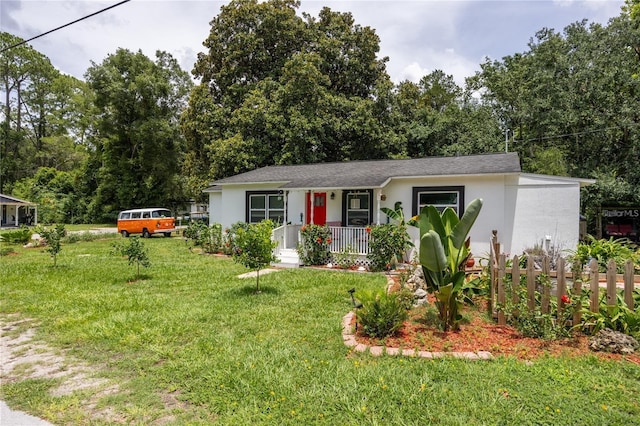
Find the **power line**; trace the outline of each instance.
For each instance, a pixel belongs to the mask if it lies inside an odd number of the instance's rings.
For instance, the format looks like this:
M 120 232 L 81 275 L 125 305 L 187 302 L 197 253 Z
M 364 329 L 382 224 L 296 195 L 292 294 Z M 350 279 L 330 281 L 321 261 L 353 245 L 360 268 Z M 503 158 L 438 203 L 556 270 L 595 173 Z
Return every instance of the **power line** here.
M 31 38 L 2 49 L 0 53 L 7 51 L 27 43 L 31 41 L 49 34 L 69 26 L 81 21 L 89 18 L 121 5 L 132 0 L 123 0 L 116 4 L 103 9 L 63 25 Z

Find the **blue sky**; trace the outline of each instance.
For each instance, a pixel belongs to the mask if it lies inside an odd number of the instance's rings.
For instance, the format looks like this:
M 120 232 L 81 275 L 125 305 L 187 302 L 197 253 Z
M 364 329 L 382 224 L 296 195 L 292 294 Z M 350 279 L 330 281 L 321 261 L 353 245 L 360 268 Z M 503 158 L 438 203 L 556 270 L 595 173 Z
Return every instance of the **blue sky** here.
M 340 12 L 351 12 L 357 24 L 372 27 L 380 37 L 380 56 L 388 56 L 387 71 L 395 83 L 407 79 L 415 81 L 436 68 L 452 75 L 461 86 L 465 78 L 474 74 L 485 57 L 496 59 L 528 50 L 527 44 L 537 31 L 545 27 L 561 31 L 569 24 L 583 19 L 603 24 L 621 13 L 622 0 L 448 0 L 382 1 L 302 0 L 299 14 L 304 11 L 316 17 L 323 5 Z M 133 0 L 112 10 L 33 41 L 32 46 L 49 57 L 56 68 L 65 73 L 81 78 L 92 61 L 99 63 L 119 47 L 142 51 L 152 59 L 157 49 L 170 52 L 186 71 L 190 72 L 210 28 L 209 23 L 225 2 L 205 0 Z M 114 4 L 120 1 L 2 0 L 0 4 L 0 29 L 27 39 Z

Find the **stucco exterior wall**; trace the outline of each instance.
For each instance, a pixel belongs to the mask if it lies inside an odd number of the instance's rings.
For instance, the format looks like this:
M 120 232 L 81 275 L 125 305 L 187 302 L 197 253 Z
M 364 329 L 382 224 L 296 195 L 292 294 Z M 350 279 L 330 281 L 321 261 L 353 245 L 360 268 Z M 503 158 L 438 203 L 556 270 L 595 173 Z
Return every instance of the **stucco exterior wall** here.
M 488 256 L 491 233 L 497 229 L 503 252 L 513 255 L 521 254 L 524 249 L 543 243 L 547 236 L 551 237 L 551 244 L 564 249 L 574 249 L 578 241 L 579 226 L 580 183 L 575 180 L 538 175 L 511 174 L 507 175 L 476 175 L 472 176 L 393 179 L 383 188 L 374 190 L 373 199 L 374 204 L 372 222 L 388 223 L 388 218 L 382 213 L 378 214 L 378 206 L 392 208 L 397 201 L 402 202 L 405 218 L 409 219 L 412 215 L 413 187 L 432 186 L 436 187 L 453 186 L 464 186 L 465 206 L 475 198 L 483 198 L 483 208 L 470 234 L 472 252 L 475 258 Z M 279 190 L 275 184 L 255 184 L 251 185 L 232 185 L 224 187 L 222 191 L 209 193 L 210 223 L 220 223 L 225 227 L 246 219 L 246 191 Z M 299 224 L 307 219 L 305 210 L 306 190 L 291 190 L 287 196 L 287 221 L 293 224 Z M 339 223 L 342 218 L 342 190 L 327 190 L 327 223 Z M 416 228 L 409 227 L 410 234 L 415 244 L 419 247 L 419 236 Z M 384 195 L 386 200 L 378 202 L 379 195 Z M 333 201 L 330 196 L 333 191 L 334 195 Z
M 221 201 L 222 199 L 222 194 L 221 190 L 216 192 L 209 192 L 209 203 L 208 207 L 209 215 L 209 225 L 216 223 L 221 223 L 222 207 Z
M 522 175 L 516 185 L 508 188 L 510 194 L 515 194 L 515 199 L 511 202 L 515 208 L 513 216 L 513 234 L 508 245 L 504 246 L 503 251 L 512 255 L 520 255 L 525 249 L 544 244 L 547 238 L 550 244 L 562 250 L 575 249 L 579 238 L 580 182 L 543 176 Z M 503 239 L 503 244 L 509 240 Z
M 506 200 L 505 183 L 509 176 L 499 175 L 484 175 L 484 176 L 420 179 L 401 179 L 393 180 L 383 189 L 383 193 L 387 195 L 387 199 L 382 206 L 392 208 L 396 201 L 401 201 L 406 219 L 411 218 L 413 197 L 412 188 L 423 186 L 463 186 L 465 195 L 465 207 L 475 198 L 483 198 L 483 206 L 479 216 L 470 233 L 471 243 L 471 251 L 476 258 L 487 255 L 489 251 L 489 244 L 492 230 L 498 230 L 499 235 L 511 235 L 511 229 L 507 229 L 508 221 L 505 217 L 505 211 L 509 210 L 505 205 Z M 415 245 L 419 246 L 419 234 L 416 228 L 410 228 L 410 233 Z M 383 213 L 381 222 L 386 224 L 386 217 Z

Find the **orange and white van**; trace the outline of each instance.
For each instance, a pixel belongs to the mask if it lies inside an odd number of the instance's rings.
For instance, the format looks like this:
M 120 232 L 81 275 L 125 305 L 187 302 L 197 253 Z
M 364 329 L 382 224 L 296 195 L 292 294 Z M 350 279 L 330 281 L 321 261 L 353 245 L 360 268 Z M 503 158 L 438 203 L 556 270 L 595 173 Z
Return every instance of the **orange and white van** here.
M 176 232 L 175 223 L 175 219 L 170 210 L 162 208 L 145 208 L 139 209 L 126 210 L 119 213 L 118 218 L 117 227 L 118 231 L 123 237 L 127 237 L 131 234 L 141 234 L 145 238 L 149 238 L 152 234 L 161 233 L 170 238 L 172 232 Z

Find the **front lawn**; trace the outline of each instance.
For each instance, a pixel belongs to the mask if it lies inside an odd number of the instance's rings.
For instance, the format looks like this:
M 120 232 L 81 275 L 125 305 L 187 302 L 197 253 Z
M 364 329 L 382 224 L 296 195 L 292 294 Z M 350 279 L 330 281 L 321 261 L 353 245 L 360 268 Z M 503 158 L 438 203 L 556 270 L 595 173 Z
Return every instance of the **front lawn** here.
M 340 424 L 635 424 L 640 417 L 640 367 L 625 361 L 603 361 L 593 356 L 570 358 L 546 356 L 529 362 L 504 357 L 491 361 L 431 360 L 352 353 L 342 342 L 341 319 L 352 306 L 347 289 L 370 290 L 385 288 L 386 280 L 383 275 L 298 269 L 264 275 L 260 277 L 261 295 L 254 294 L 255 280 L 236 277 L 247 270 L 224 257 L 200 255 L 190 252 L 181 238 L 144 239 L 153 266 L 141 270 L 143 280 L 135 281 L 135 268 L 109 253 L 112 241 L 97 241 L 63 245 L 55 267 L 44 250 L 15 248 L 13 255 L 1 257 L 0 317 L 4 323 L 28 318 L 35 327 L 37 340 L 90 365 L 96 375 L 109 380 L 98 389 L 82 389 L 56 397 L 49 392 L 59 386 L 60 379 L 49 377 L 29 378 L 27 368 L 21 378 L 14 370 L 10 381 L 3 378 L 0 397 L 14 407 L 46 418 L 57 425 L 96 424 Z

